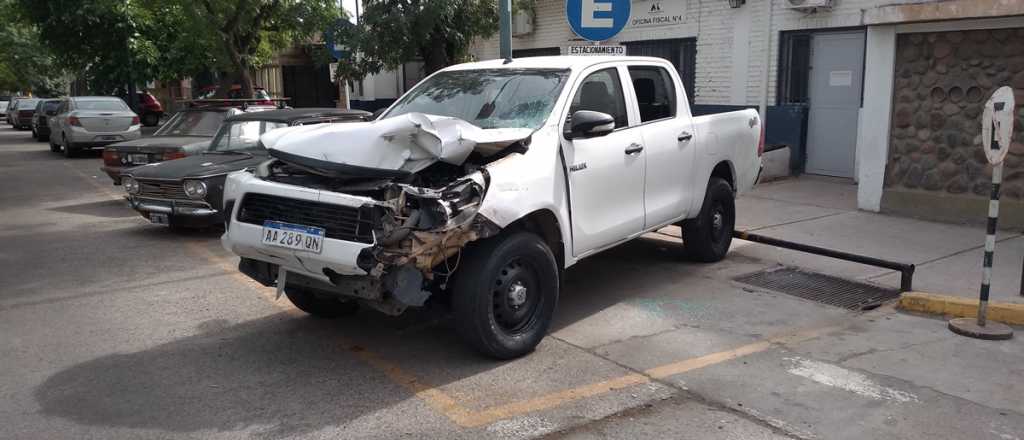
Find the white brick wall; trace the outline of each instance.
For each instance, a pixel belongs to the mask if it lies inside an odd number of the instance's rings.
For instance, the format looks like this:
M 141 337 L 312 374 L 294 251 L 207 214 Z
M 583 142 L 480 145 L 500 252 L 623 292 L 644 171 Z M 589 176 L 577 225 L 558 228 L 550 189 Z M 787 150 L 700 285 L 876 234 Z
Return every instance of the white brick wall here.
M 686 2 L 685 23 L 653 30 L 635 30 L 628 27 L 608 43 L 653 39 L 697 37 L 697 59 L 695 85 L 695 102 L 699 104 L 742 104 L 755 105 L 760 102 L 765 45 L 765 22 L 769 0 L 748 0 L 744 6 L 748 11 L 729 8 L 727 0 L 662 0 L 663 4 L 674 2 Z M 835 7 L 830 11 L 807 13 L 786 8 L 787 0 L 774 0 L 770 57 L 769 103 L 774 103 L 778 55 L 778 37 L 780 31 L 858 26 L 862 24 L 864 9 L 894 3 L 894 0 L 835 0 Z M 563 48 L 573 44 L 585 44 L 571 31 L 565 17 L 565 0 L 538 0 L 533 34 L 513 39 L 513 49 L 556 47 Z M 479 59 L 498 58 L 498 38 L 478 42 L 472 52 Z M 747 43 L 733 41 L 735 34 L 750 36 Z M 746 94 L 732 88 L 745 83 Z M 732 65 L 738 59 L 741 64 L 746 57 L 746 68 Z M 750 26 L 743 32 L 737 32 L 737 26 Z M 738 19 L 744 12 L 751 15 L 748 19 Z M 745 54 L 735 51 L 744 47 L 748 50 Z M 744 72 L 747 78 L 736 78 Z M 736 103 L 738 95 L 745 98 Z

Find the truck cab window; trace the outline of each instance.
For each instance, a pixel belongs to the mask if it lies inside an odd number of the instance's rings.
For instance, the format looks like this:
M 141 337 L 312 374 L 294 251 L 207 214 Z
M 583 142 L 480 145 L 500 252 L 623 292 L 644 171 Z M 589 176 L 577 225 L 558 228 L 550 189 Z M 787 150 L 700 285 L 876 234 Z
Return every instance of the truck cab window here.
M 572 101 L 569 113 L 570 117 L 575 112 L 581 110 L 597 111 L 611 115 L 615 120 L 616 128 L 629 126 L 622 89 L 617 70 L 613 67 L 592 73 L 584 79 Z
M 674 117 L 676 113 L 676 93 L 672 80 L 667 71 L 663 68 L 651 66 L 634 66 L 628 68 L 633 87 L 637 98 L 638 106 L 642 122 L 647 122 L 655 120 Z

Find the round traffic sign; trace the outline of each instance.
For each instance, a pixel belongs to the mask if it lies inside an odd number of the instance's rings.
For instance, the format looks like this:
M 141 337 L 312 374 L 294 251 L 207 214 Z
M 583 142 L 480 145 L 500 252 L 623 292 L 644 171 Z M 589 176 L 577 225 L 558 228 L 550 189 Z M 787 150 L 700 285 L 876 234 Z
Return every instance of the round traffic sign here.
M 631 0 L 566 0 L 566 16 L 572 30 L 579 36 L 587 40 L 596 41 L 601 41 L 609 39 L 619 33 L 629 21 Z
M 985 105 L 982 121 L 982 138 L 984 150 L 988 161 L 993 165 L 1001 163 L 1009 150 L 1012 139 L 1012 134 L 1015 112 L 1015 102 L 1013 90 L 1007 86 L 1003 86 L 994 92 Z

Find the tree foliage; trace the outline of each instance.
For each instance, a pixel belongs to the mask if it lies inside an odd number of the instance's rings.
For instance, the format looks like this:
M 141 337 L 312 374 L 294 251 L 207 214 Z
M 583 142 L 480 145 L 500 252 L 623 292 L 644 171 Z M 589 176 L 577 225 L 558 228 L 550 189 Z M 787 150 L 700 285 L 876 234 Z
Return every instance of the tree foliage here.
M 180 7 L 191 12 L 183 25 L 196 32 L 195 36 L 206 40 L 211 48 L 210 64 L 232 73 L 224 82 L 236 81 L 241 85 L 243 96 L 251 96 L 252 82 L 250 76 L 251 69 L 259 67 L 269 60 L 274 51 L 286 48 L 297 42 L 311 41 L 326 29 L 341 16 L 341 10 L 334 0 L 170 0 Z
M 424 61 L 424 69 L 428 74 L 449 65 L 464 61 L 468 58 L 468 51 L 474 39 L 491 37 L 498 29 L 497 1 L 491 0 L 364 0 L 365 11 L 357 25 L 344 24 L 335 30 L 340 40 L 357 55 L 339 62 L 339 76 L 357 78 L 386 69 L 394 69 L 409 61 L 420 60 Z
M 0 59 L 0 90 L 12 92 L 29 92 L 42 96 L 52 96 L 61 94 L 67 86 L 61 70 L 57 67 L 53 54 L 40 42 L 38 29 L 23 17 L 13 0 L 0 0 L 0 19 L 5 25 L 0 28 L 0 47 L 4 48 L 3 55 Z
M 203 72 L 226 72 L 224 82 L 239 82 L 245 94 L 251 94 L 251 69 L 259 67 L 268 60 L 273 52 L 317 36 L 340 16 L 340 9 L 334 0 L 0 0 L 16 2 L 22 15 L 38 30 L 42 42 L 53 50 L 59 64 L 88 83 L 93 92 L 108 93 L 129 83 L 136 84 L 155 79 L 169 80 L 198 75 Z

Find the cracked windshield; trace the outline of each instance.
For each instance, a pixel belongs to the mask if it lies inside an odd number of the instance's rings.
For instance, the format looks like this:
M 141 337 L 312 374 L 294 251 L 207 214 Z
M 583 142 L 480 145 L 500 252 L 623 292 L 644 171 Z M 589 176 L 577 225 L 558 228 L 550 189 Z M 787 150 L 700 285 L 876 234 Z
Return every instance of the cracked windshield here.
M 474 70 L 442 72 L 421 83 L 388 112 L 387 117 L 392 117 L 412 112 L 454 117 L 467 121 L 481 128 L 539 128 L 547 118 L 568 75 L 567 71 Z

